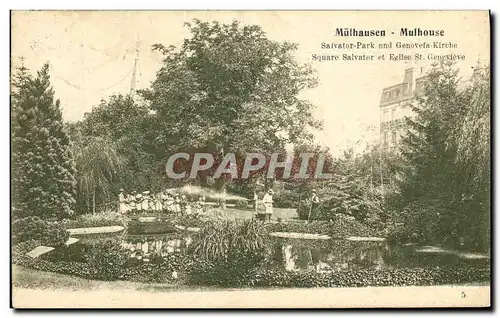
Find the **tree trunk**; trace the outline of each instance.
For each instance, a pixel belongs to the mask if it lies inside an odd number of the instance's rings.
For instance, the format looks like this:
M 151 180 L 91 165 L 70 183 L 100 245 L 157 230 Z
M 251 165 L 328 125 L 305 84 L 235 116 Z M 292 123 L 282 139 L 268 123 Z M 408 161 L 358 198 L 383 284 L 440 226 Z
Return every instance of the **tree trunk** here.
M 373 166 L 371 166 L 370 169 L 370 188 L 372 195 L 374 191 L 372 190 L 374 189 L 373 184 Z
M 87 213 L 90 213 L 91 206 L 89 197 L 88 196 L 87 194 L 85 200 L 87 204 Z
M 93 192 L 92 200 L 93 210 L 93 214 L 97 213 L 96 212 L 96 191 L 94 187 Z
M 224 178 L 221 177 L 218 181 L 219 181 L 220 189 L 222 193 L 221 206 L 224 211 L 226 208 L 226 183 L 224 179 Z M 222 146 L 220 151 L 222 156 L 221 160 L 223 160 L 224 156 L 224 149 Z
M 381 198 L 383 201 L 384 197 L 384 188 L 383 173 L 382 156 L 382 151 L 381 147 L 379 153 L 380 159 L 380 170 L 381 188 Z

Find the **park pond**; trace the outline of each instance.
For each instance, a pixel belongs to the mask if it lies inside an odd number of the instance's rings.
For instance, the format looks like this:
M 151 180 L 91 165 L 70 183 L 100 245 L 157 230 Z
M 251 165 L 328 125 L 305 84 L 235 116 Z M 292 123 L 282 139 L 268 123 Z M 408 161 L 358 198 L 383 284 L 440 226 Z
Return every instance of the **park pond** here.
M 320 273 L 353 270 L 377 270 L 419 267 L 432 267 L 470 265 L 488 265 L 490 261 L 488 255 L 449 250 L 434 246 L 421 246 L 410 244 L 400 245 L 388 243 L 384 240 L 370 239 L 299 239 L 279 238 L 270 236 L 269 240 L 272 244 L 264 265 L 266 268 L 283 269 L 287 271 L 314 271 Z M 132 235 L 125 233 L 97 235 L 97 234 L 74 236 L 79 241 L 56 252 L 57 256 L 69 261 L 79 261 L 93 245 L 107 241 L 111 242 L 121 249 L 130 263 L 151 263 L 160 262 L 165 258 L 174 253 L 186 253 L 192 241 L 192 237 L 195 233 L 185 229 L 174 233 L 153 235 Z

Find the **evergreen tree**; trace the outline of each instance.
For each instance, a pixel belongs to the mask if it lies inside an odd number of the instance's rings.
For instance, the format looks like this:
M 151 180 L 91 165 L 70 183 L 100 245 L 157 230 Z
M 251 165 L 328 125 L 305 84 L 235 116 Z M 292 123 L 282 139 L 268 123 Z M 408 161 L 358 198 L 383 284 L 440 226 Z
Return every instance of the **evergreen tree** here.
M 29 75 L 24 67 L 19 68 L 13 81 L 14 91 L 12 95 L 12 155 L 11 159 L 12 173 L 12 202 L 15 217 L 31 216 L 36 215 L 45 218 L 65 217 L 73 213 L 75 189 L 75 170 L 74 163 L 70 149 L 70 140 L 63 127 L 62 117 L 59 100 L 54 101 L 54 92 L 50 85 L 49 67 L 47 63 L 37 73 L 36 77 Z
M 468 87 L 461 86 L 457 71 L 450 62 L 438 65 L 429 73 L 423 94 L 417 98 L 413 108 L 417 116 L 407 120 L 410 130 L 408 135 L 403 138 L 402 153 L 408 164 L 401 190 L 405 223 L 412 228 L 411 232 L 416 233 L 421 240 L 431 243 L 443 243 L 453 245 L 476 247 L 485 247 L 487 241 L 484 237 L 488 203 L 489 183 L 489 159 L 489 125 L 484 125 L 489 117 L 489 83 L 482 83 L 483 87 L 474 84 Z M 479 141 L 480 146 L 468 147 L 474 144 L 473 140 Z M 480 181 L 482 186 L 477 186 Z

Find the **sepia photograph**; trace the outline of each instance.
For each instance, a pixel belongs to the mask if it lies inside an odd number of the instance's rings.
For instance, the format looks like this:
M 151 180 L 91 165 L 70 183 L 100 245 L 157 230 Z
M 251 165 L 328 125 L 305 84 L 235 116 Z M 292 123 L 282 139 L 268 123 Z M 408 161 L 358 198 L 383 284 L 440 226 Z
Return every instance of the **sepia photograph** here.
M 18 309 L 49 308 L 371 308 L 490 307 L 492 213 L 491 180 L 490 11 L 33 11 L 11 10 L 10 15 L 11 48 L 10 65 L 11 307 Z

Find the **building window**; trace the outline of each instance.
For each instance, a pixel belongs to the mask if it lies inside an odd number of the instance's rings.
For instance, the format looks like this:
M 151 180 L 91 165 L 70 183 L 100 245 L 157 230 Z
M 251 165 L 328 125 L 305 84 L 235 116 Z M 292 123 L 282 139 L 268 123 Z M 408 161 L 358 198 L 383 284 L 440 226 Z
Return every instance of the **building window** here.
M 389 111 L 385 110 L 383 112 L 383 122 L 387 122 L 388 120 L 388 112 Z
M 388 131 L 384 131 L 384 145 L 385 147 L 388 143 Z
M 396 108 L 393 108 L 391 112 L 391 120 L 395 120 L 395 118 Z
M 397 144 L 397 135 L 395 131 L 393 131 L 392 134 L 392 144 L 395 145 Z
M 418 84 L 417 82 L 417 91 L 418 93 L 422 93 L 423 92 L 425 87 L 424 88 L 424 84 L 423 82 L 419 82 Z

